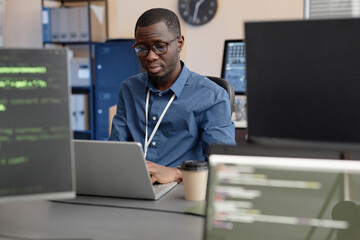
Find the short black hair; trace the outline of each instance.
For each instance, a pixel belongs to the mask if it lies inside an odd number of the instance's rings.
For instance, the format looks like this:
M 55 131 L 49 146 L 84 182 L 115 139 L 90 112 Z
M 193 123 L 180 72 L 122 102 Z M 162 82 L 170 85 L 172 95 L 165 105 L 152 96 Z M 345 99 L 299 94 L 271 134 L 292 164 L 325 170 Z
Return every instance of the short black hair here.
M 136 33 L 137 27 L 144 27 L 161 22 L 165 23 L 169 31 L 173 33 L 176 37 L 181 35 L 181 30 L 180 23 L 179 19 L 175 13 L 170 10 L 162 8 L 154 8 L 146 11 L 140 16 L 136 23 L 134 33 L 136 37 Z

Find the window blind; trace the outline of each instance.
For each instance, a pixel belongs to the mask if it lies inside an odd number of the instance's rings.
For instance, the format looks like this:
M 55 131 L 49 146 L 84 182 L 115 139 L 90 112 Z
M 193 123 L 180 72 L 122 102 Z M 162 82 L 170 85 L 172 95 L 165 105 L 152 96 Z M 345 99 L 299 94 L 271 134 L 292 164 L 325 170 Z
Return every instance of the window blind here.
M 337 18 L 356 17 L 360 17 L 360 0 L 305 0 L 304 13 L 306 19 L 312 18 Z

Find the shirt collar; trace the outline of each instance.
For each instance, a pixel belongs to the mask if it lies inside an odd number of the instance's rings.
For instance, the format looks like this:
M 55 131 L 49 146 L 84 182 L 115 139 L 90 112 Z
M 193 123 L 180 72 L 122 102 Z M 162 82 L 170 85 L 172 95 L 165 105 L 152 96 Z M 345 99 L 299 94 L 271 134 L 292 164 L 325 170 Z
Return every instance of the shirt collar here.
M 164 91 L 165 94 L 169 89 L 176 95 L 177 99 L 181 94 L 187 81 L 188 75 L 189 75 L 189 71 L 185 65 L 183 61 L 181 61 L 181 63 L 182 69 L 178 78 L 177 79 L 170 88 Z M 160 91 L 157 89 L 156 88 L 151 81 L 147 78 L 147 86 L 151 91 L 160 93 Z

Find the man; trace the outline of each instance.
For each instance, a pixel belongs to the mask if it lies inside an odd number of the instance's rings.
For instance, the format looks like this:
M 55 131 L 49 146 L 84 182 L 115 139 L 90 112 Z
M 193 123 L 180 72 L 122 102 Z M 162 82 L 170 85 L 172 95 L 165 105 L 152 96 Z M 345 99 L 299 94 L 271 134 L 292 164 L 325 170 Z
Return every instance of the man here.
M 179 20 L 175 13 L 166 9 L 156 8 L 144 12 L 139 18 L 135 27 L 135 43 L 133 47 L 143 68 L 146 72 L 135 75 L 123 82 L 120 92 L 117 112 L 113 120 L 111 133 L 109 140 L 140 142 L 143 146 L 148 168 L 152 181 L 163 183 L 182 180 L 181 171 L 177 168 L 184 160 L 205 160 L 209 145 L 214 143 L 221 144 L 235 144 L 235 128 L 231 118 L 231 113 L 228 95 L 226 91 L 215 83 L 206 78 L 188 70 L 185 65 L 180 59 L 180 53 L 184 45 L 184 38 L 181 33 Z

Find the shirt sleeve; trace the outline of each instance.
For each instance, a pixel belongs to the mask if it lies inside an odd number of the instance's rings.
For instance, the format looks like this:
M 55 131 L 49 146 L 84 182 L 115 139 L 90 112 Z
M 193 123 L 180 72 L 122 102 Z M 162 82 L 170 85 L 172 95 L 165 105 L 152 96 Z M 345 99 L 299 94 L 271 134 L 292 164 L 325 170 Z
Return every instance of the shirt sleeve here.
M 129 131 L 127 126 L 126 115 L 126 106 L 124 100 L 124 95 L 123 91 L 124 87 L 122 87 L 119 93 L 119 100 L 117 106 L 117 110 L 115 115 L 112 121 L 111 133 L 110 136 L 108 140 L 111 141 L 131 141 Z
M 228 95 L 226 91 L 222 89 L 223 91 L 218 92 L 214 97 L 213 104 L 206 109 L 203 113 L 201 118 L 202 138 L 203 152 L 206 157 L 208 156 L 208 152 L 209 146 L 213 144 L 230 145 L 236 145 L 235 138 L 235 126 L 231 118 L 231 110 Z

